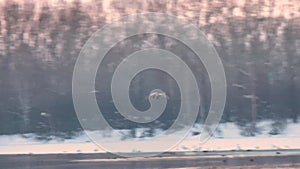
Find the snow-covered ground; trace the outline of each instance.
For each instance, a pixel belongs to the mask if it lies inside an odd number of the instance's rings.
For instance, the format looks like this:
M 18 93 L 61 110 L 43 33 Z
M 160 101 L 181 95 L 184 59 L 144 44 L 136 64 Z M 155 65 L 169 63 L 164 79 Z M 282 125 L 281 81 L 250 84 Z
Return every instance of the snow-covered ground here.
M 263 121 L 256 124 L 260 132 L 255 135 L 255 137 L 247 137 L 240 131 L 242 131 L 238 126 L 233 123 L 224 123 L 219 125 L 218 129 L 210 140 L 204 143 L 200 143 L 199 136 L 194 134 L 199 131 L 200 126 L 196 124 L 186 138 L 169 151 L 216 151 L 239 150 L 247 150 L 292 149 L 300 149 L 300 124 L 290 122 L 289 120 L 285 128 L 276 135 L 269 135 L 272 130 L 274 122 L 270 121 Z M 17 135 L 4 135 L 0 136 L 0 154 L 26 154 L 31 153 L 35 154 L 56 153 L 91 153 L 106 152 L 102 148 L 93 143 L 84 133 L 79 133 L 76 137 L 69 139 L 54 138 L 49 141 L 45 141 L 37 140 L 35 134 Z M 123 152 L 144 151 L 151 152 L 160 151 L 160 144 L 169 144 L 167 143 L 158 142 L 155 138 L 130 139 L 122 137 L 117 133 L 120 132 L 126 136 L 131 131 L 126 130 L 116 131 L 109 133 L 107 131 L 97 132 L 91 132 L 89 133 L 102 135 L 104 143 L 106 139 L 110 147 L 117 147 L 118 151 Z M 145 131 L 143 128 L 136 131 L 136 137 L 140 137 Z M 174 137 L 176 140 L 176 136 L 181 139 L 183 133 L 178 132 Z M 143 147 L 143 150 L 137 149 L 133 149 L 134 145 L 139 145 L 139 147 Z

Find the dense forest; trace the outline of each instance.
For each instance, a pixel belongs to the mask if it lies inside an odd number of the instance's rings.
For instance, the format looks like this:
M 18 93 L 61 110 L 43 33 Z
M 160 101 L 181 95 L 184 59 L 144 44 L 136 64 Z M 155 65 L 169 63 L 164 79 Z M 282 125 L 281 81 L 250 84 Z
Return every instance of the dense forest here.
M 274 120 L 274 129 L 270 134 L 278 134 L 281 128 L 285 127 L 288 119 L 292 119 L 294 123 L 298 122 L 300 111 L 300 19 L 299 13 L 300 5 L 298 1 L 292 1 L 284 2 L 272 0 L 251 0 L 243 2 L 220 0 L 204 0 L 194 1 L 190 0 L 156 1 L 149 0 L 127 1 L 116 0 L 66 1 L 23 1 L 0 1 L 0 134 L 35 133 L 42 135 L 59 135 L 63 133 L 73 133 L 81 130 L 72 102 L 72 74 L 75 63 L 81 49 L 90 36 L 101 27 L 119 17 L 138 12 L 165 12 L 179 16 L 200 27 L 212 42 L 222 60 L 225 70 L 227 81 L 227 100 L 222 122 L 236 122 L 247 135 L 254 136 L 259 130 L 254 124 L 259 121 L 267 119 Z M 151 70 L 136 77 L 132 85 L 132 102 L 139 109 L 146 109 L 148 101 L 140 98 L 145 98 L 153 88 L 162 88 L 170 97 L 165 116 L 161 117 L 164 124 L 147 124 L 147 127 L 153 127 L 166 128 L 174 119 L 178 110 L 178 87 L 173 79 L 167 75 Z M 150 41 L 160 47 L 175 52 L 185 47 L 176 42 L 173 46 L 165 43 L 175 41 L 170 38 L 156 35 L 142 35 L 135 38 L 127 39 L 122 43 L 113 48 L 107 56 L 107 69 L 99 69 L 96 81 L 96 89 L 103 92 L 96 97 L 103 100 L 110 98 L 108 88 L 97 88 L 98 83 L 107 83 L 112 72 L 109 68 L 117 66 L 118 62 L 116 56 L 125 56 Z M 106 104 L 99 101 L 107 119 L 116 128 L 129 128 L 144 127 L 136 124 L 130 123 L 118 116 L 114 107 L 110 102 Z M 210 106 L 210 89 L 201 94 L 202 99 L 198 122 L 201 123 Z M 191 62 L 195 74 L 204 75 L 197 79 L 203 88 L 209 88 L 209 82 L 200 62 L 199 68 Z

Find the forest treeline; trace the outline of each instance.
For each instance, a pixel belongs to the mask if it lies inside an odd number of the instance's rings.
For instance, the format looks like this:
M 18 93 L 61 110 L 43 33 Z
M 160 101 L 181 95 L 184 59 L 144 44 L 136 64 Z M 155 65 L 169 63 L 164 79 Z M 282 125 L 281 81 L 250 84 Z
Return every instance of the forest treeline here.
M 288 118 L 297 123 L 300 112 L 300 16 L 292 13 L 299 10 L 291 5 L 288 10 L 291 15 L 281 14 L 275 16 L 271 14 L 282 12 L 273 0 L 263 1 L 248 1 L 241 5 L 230 1 L 176 1 L 132 1 L 128 4 L 122 1 L 93 1 L 82 3 L 76 0 L 71 2 L 62 0 L 54 4 L 43 2 L 36 3 L 28 1 L 3 1 L 0 6 L 0 134 L 31 133 L 48 134 L 71 133 L 81 130 L 72 102 L 72 75 L 74 66 L 80 50 L 91 35 L 97 30 L 114 19 L 127 14 L 138 12 L 166 12 L 183 17 L 200 27 L 215 46 L 224 65 L 227 81 L 227 100 L 222 122 L 234 122 L 240 126 L 245 135 L 254 135 L 260 131 L 255 125 L 256 121 L 269 119 L 274 121 L 273 129 L 269 134 L 278 134 L 285 128 Z M 142 109 L 148 103 L 140 98 L 145 97 L 148 90 L 139 89 L 139 85 L 149 85 L 156 86 L 152 83 L 144 84 L 140 81 L 151 76 L 151 72 L 142 77 L 138 77 L 134 88 L 136 97 L 131 100 Z M 108 119 L 118 128 L 130 128 L 139 127 L 138 125 L 130 124 L 116 116 L 115 109 L 109 104 L 103 105 Z M 152 72 L 164 80 L 156 80 L 170 93 L 178 88 L 172 78 Z M 204 118 L 209 108 L 210 90 L 204 90 L 202 103 L 199 114 L 199 119 Z M 171 123 L 178 110 L 178 100 L 174 99 L 168 109 L 170 115 L 165 117 L 164 123 Z M 165 127 L 170 124 L 151 124 L 147 127 Z M 208 81 L 200 78 L 199 80 L 204 86 L 209 87 Z M 104 78 L 98 78 L 97 83 L 105 82 L 106 74 L 102 74 Z M 126 45 L 142 44 L 127 40 Z M 138 38 L 147 41 L 148 36 Z M 163 42 L 164 37 L 157 37 Z M 166 48 L 163 43 L 159 47 Z M 120 53 L 120 50 L 110 55 Z M 114 59 L 108 62 L 114 63 Z M 206 72 L 200 69 L 200 73 Z M 99 97 L 105 98 L 105 94 Z M 174 95 L 179 95 L 175 91 Z

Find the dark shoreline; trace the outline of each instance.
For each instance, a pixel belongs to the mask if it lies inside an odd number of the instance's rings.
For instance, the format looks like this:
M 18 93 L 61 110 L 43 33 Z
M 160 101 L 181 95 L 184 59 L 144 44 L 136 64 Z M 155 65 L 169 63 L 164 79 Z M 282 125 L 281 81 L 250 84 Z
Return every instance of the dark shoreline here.
M 275 150 L 248 151 L 243 151 L 203 152 L 169 153 L 165 153 L 155 157 L 141 158 L 121 158 L 115 155 L 108 153 L 99 153 L 87 154 L 83 153 L 73 154 L 47 154 L 41 155 L 37 154 L 9 155 L 0 155 L 0 168 L 11 169 L 37 169 L 41 168 L 54 169 L 73 169 L 86 168 L 90 169 L 103 168 L 110 168 L 114 169 L 119 168 L 127 169 L 154 168 L 167 168 L 208 167 L 220 167 L 224 168 L 240 167 L 244 168 L 251 167 L 255 167 L 259 168 L 268 167 L 293 168 L 300 168 L 300 150 Z

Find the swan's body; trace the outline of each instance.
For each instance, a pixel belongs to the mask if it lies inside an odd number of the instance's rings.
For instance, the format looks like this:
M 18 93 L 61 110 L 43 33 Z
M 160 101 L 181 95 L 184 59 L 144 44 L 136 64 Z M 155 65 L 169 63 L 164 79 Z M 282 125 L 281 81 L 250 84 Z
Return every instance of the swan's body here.
M 150 94 L 150 98 L 157 99 L 159 99 L 161 97 L 167 98 L 167 95 L 165 93 L 161 92 L 153 92 Z

